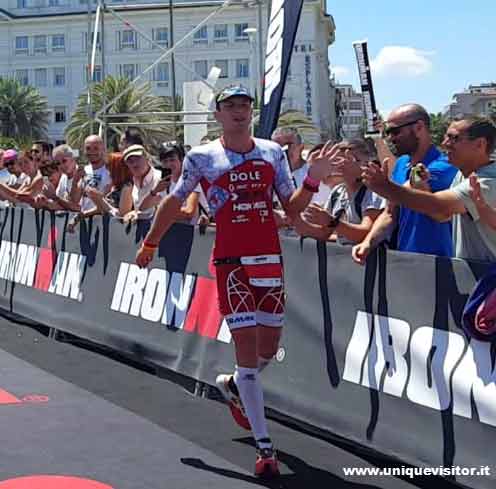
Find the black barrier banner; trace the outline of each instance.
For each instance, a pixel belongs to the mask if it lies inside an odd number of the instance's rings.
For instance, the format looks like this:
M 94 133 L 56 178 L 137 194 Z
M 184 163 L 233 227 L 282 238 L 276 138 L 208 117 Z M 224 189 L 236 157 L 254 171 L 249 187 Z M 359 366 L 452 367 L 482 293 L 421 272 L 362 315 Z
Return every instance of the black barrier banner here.
M 270 19 L 267 38 L 263 96 L 261 100 L 260 124 L 257 133 L 257 137 L 270 139 L 272 133 L 277 126 L 285 85 L 290 64 L 303 4 L 303 0 L 272 0 Z
M 314 426 L 320 433 L 335 433 L 360 446 L 421 466 L 473 488 L 488 489 L 494 487 L 496 473 L 491 448 L 496 443 L 496 380 L 494 347 L 489 343 L 466 339 L 460 326 L 462 308 L 477 279 L 490 268 L 486 265 L 429 256 L 380 250 L 370 257 L 365 268 L 354 265 L 348 247 L 289 238 L 282 238 L 287 298 L 286 321 L 281 346 L 272 365 L 263 372 L 267 404 L 278 412 Z M 148 222 L 129 229 L 114 219 L 98 218 L 83 221 L 75 235 L 67 231 L 68 216 L 26 209 L 0 210 L 0 306 L 16 313 L 116 349 L 139 360 L 151 362 L 211 384 L 219 373 L 232 371 L 235 363 L 230 333 L 218 311 L 214 269 L 210 263 L 213 235 L 210 228 L 205 236 L 189 225 L 175 225 L 161 242 L 156 259 L 147 270 L 133 264 L 137 245 L 147 231 Z
M 367 41 L 359 41 L 352 43 L 355 51 L 358 66 L 361 88 L 365 109 L 365 113 L 367 120 L 367 133 L 370 134 L 379 133 L 374 127 L 374 123 L 377 118 L 377 111 L 374 93 L 373 89 L 369 58 L 368 53 Z

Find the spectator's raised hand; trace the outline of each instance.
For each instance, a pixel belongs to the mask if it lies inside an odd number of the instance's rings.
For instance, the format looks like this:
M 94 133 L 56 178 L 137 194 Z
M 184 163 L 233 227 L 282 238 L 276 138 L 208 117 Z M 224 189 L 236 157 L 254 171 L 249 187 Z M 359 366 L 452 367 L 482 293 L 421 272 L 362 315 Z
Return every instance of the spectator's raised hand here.
M 371 190 L 375 192 L 380 195 L 384 195 L 385 192 L 391 183 L 389 179 L 387 168 L 388 160 L 386 159 L 382 165 L 375 162 L 370 162 L 362 167 L 362 182 Z
M 161 179 L 156 185 L 153 190 L 153 194 L 158 194 L 166 190 L 170 187 L 170 177 L 166 177 L 168 178 Z
M 291 220 L 284 211 L 278 209 L 274 209 L 273 211 L 273 215 L 277 228 L 287 228 L 291 226 L 292 224 Z
M 86 171 L 85 173 L 84 167 L 78 167 L 74 174 L 73 179 L 73 183 L 76 183 L 83 179 L 86 175 Z
M 431 176 L 429 171 L 427 167 L 422 163 L 418 163 L 411 169 L 409 179 L 409 184 L 411 188 L 415 188 L 421 190 L 430 191 L 431 189 L 429 182 Z
M 374 129 L 380 133 L 381 137 L 384 133 L 385 127 L 384 121 L 379 117 L 378 117 L 374 120 L 373 125 Z
M 311 203 L 305 210 L 302 215 L 303 219 L 310 224 L 322 226 L 328 226 L 332 222 L 332 218 L 328 212 L 328 211 L 323 208 L 317 204 Z
M 470 189 L 469 194 L 472 200 L 477 207 L 483 207 L 487 204 L 482 193 L 481 187 L 478 178 L 475 174 L 471 174 L 469 178 Z

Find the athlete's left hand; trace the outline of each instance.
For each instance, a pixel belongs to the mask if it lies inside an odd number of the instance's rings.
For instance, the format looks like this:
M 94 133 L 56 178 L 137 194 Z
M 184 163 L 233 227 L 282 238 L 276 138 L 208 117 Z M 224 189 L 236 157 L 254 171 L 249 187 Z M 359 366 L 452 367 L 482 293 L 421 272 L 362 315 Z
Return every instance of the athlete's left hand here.
M 315 180 L 324 181 L 332 172 L 332 167 L 331 163 L 335 163 L 340 151 L 339 147 L 331 141 L 328 141 L 323 147 L 320 152 L 314 152 L 308 161 L 309 165 L 308 176 Z

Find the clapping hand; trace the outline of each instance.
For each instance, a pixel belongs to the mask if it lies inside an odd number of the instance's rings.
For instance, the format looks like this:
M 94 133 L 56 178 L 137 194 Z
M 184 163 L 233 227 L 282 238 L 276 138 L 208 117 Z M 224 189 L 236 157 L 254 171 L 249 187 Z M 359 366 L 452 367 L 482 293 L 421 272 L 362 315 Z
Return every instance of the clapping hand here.
M 311 203 L 305 210 L 302 215 L 303 219 L 310 224 L 321 226 L 329 226 L 332 221 L 332 218 L 327 210 L 318 205 L 319 204 Z
M 371 190 L 375 192 L 380 195 L 384 195 L 391 183 L 388 176 L 387 167 L 388 159 L 385 159 L 382 165 L 372 162 L 370 162 L 362 167 L 362 182 Z
M 411 188 L 417 188 L 415 189 L 430 191 L 430 187 L 429 182 L 431 176 L 429 171 L 427 167 L 422 163 L 417 163 L 410 171 L 409 184 Z
M 470 188 L 469 194 L 472 200 L 477 207 L 481 207 L 487 205 L 487 204 L 482 193 L 481 187 L 478 178 L 475 174 L 471 174 L 469 178 Z

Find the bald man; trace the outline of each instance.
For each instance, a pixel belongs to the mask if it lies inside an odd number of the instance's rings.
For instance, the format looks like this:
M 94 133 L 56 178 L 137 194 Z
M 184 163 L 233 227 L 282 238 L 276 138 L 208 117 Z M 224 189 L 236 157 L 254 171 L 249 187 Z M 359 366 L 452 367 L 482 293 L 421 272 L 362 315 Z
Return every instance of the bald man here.
M 426 109 L 417 104 L 405 104 L 393 110 L 386 121 L 384 132 L 397 158 L 390 179 L 398 185 L 416 185 L 411 169 L 420 163 L 425 167 L 429 178 L 419 184 L 424 191 L 436 192 L 448 189 L 457 172 L 456 168 L 449 164 L 447 157 L 434 146 L 430 130 L 430 117 Z M 364 240 L 353 248 L 353 259 L 363 265 L 370 251 L 387 238 L 393 229 L 397 229 L 397 239 L 396 248 L 401 251 L 430 254 L 449 257 L 453 256 L 453 248 L 451 224 L 447 222 L 439 223 L 427 215 L 397 204 L 392 201 L 388 201 L 385 211 L 381 214 Z
M 105 164 L 106 162 L 105 146 L 102 138 L 96 135 L 90 135 L 85 139 L 84 146 L 84 153 L 89 164 L 84 167 L 84 171 L 78 170 L 74 177 L 70 198 L 71 202 L 80 202 L 82 214 L 91 213 L 96 210 L 96 206 L 89 198 L 84 196 L 84 188 L 89 187 L 94 188 L 105 195 L 109 191 L 112 184 L 110 173 Z

